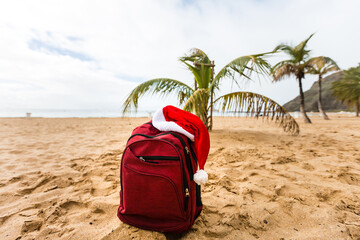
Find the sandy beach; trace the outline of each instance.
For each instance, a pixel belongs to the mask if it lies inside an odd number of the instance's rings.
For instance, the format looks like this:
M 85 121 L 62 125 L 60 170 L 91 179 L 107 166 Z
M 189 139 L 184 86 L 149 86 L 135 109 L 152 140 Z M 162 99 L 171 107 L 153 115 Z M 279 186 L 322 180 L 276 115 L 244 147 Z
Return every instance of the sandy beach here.
M 287 239 L 360 239 L 360 119 L 355 117 L 331 115 L 330 122 L 317 117 L 312 117 L 313 124 L 304 124 L 299 120 L 301 131 L 299 136 L 288 135 L 273 124 L 245 118 L 215 117 L 214 129 L 211 133 L 211 147 L 206 169 L 209 174 L 209 180 L 203 188 L 202 195 L 204 210 L 190 231 L 180 236 L 168 235 L 143 230 L 121 223 L 116 215 L 119 199 L 119 167 L 122 151 L 133 128 L 149 120 L 145 118 L 73 118 L 57 119 L 35 118 L 29 120 L 21 118 L 0 118 L 0 238 L 5 240 L 24 239 L 175 239 Z

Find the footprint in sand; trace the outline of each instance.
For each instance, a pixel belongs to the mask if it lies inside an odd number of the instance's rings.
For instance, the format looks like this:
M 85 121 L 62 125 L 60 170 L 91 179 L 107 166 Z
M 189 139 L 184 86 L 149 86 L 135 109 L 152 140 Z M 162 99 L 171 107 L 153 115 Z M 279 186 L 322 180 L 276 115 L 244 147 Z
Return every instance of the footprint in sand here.
M 338 178 L 341 182 L 346 183 L 350 185 L 353 185 L 360 186 L 360 175 L 353 173 L 343 172 L 337 175 Z
M 273 164 L 285 164 L 295 162 L 297 162 L 295 156 L 293 155 L 289 156 L 282 156 L 278 157 L 270 163 Z
M 312 165 L 308 163 L 304 163 L 302 166 L 302 168 L 306 170 L 311 171 L 315 170 L 315 167 Z
M 316 193 L 316 197 L 318 198 L 320 202 L 326 202 L 333 198 L 336 195 L 342 191 L 329 189 L 325 189 L 323 190 L 322 190 Z
M 39 175 L 40 179 L 33 184 L 26 188 L 25 188 L 18 190 L 18 194 L 22 195 L 29 194 L 36 190 L 38 188 L 44 185 L 55 178 L 56 177 L 50 174 L 45 174 L 43 175 Z
M 38 218 L 34 218 L 34 219 L 24 221 L 24 222 L 21 228 L 21 234 L 22 234 L 26 233 L 40 230 L 40 229 L 43 224 L 43 223 L 42 219 Z
M 225 175 L 226 176 L 221 177 L 217 184 L 218 186 L 222 186 L 224 188 L 229 192 L 236 194 L 237 194 L 236 184 L 235 186 L 234 181 L 234 180 Z

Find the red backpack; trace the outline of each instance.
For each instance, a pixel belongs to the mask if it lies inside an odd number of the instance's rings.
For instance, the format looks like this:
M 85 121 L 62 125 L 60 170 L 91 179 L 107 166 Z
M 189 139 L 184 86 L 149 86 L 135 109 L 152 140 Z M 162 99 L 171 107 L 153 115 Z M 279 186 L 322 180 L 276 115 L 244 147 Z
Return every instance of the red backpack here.
M 193 151 L 194 143 L 184 135 L 174 132 L 162 132 L 153 127 L 152 123 L 148 122 L 134 129 L 131 136 L 128 141 L 121 160 L 121 180 L 120 203 L 117 214 L 120 220 L 128 224 L 144 229 L 165 232 L 180 233 L 189 229 L 199 215 L 202 209 L 201 192 L 200 186 L 193 181 L 194 172 L 197 168 L 197 158 L 195 152 Z

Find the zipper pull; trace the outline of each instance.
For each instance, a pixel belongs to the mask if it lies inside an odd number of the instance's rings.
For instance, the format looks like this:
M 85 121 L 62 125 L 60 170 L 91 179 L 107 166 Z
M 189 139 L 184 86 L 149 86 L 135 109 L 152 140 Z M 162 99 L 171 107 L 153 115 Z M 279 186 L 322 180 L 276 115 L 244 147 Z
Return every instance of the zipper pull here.
M 139 157 L 139 159 L 145 162 L 146 161 L 143 157 Z
M 187 188 L 185 188 L 185 196 L 184 209 L 186 213 L 188 209 L 189 199 L 189 189 Z
M 189 153 L 190 152 L 188 147 L 186 146 L 185 145 L 185 149 L 187 153 L 188 155 Z
M 188 197 L 189 197 L 189 189 L 187 187 L 185 190 L 185 196 Z

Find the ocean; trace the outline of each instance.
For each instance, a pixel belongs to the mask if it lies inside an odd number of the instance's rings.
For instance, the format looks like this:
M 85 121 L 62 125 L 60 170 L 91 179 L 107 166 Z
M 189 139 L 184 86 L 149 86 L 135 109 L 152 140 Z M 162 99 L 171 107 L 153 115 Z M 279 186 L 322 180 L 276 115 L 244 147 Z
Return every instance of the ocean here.
M 29 112 L 31 117 L 56 118 L 90 118 L 111 117 L 109 118 L 123 117 L 120 109 L 106 109 L 108 110 L 100 109 L 63 109 L 0 109 L 0 118 L 11 118 L 26 117 Z M 144 110 L 140 110 L 135 113 L 127 114 L 126 117 L 151 117 L 157 109 L 145 111 Z M 230 116 L 245 117 L 248 115 L 244 113 L 237 114 L 233 113 L 220 113 L 215 111 L 213 114 L 215 116 Z M 301 113 L 297 112 L 291 112 L 290 114 L 295 118 L 299 118 Z M 334 114 L 354 114 L 350 112 L 341 112 L 339 113 L 327 113 L 331 115 Z M 309 112 L 307 114 L 310 116 L 316 116 L 320 113 Z
M 85 109 L 87 110 L 81 109 L 0 109 L 0 117 L 4 118 L 7 117 L 26 117 L 26 113 L 31 113 L 31 117 L 55 118 L 69 118 L 76 117 L 80 118 L 99 117 L 122 117 L 121 109 L 106 109 L 108 110 L 100 109 Z M 156 112 L 154 111 L 139 111 L 136 113 L 132 113 L 125 116 L 132 117 L 148 117 L 150 113 Z

